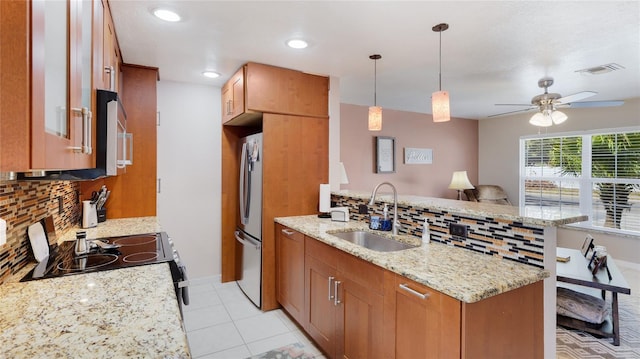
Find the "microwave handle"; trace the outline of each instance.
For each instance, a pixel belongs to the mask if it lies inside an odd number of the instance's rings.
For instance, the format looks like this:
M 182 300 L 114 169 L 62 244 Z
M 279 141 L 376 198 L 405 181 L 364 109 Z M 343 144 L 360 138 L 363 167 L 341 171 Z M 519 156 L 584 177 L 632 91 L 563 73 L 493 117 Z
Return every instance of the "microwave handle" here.
M 117 161 L 117 168 L 123 169 L 128 165 L 133 165 L 133 137 L 131 133 L 126 133 L 126 132 L 122 134 L 122 150 L 123 158 Z
M 133 163 L 133 134 L 131 133 L 126 133 L 125 135 L 125 139 L 124 143 L 125 147 L 128 143 L 128 151 L 125 152 L 125 165 L 132 165 Z
M 126 166 L 126 132 L 125 132 L 121 134 L 122 138 L 122 159 L 117 159 L 116 162 L 116 167 L 119 169 L 124 169 Z

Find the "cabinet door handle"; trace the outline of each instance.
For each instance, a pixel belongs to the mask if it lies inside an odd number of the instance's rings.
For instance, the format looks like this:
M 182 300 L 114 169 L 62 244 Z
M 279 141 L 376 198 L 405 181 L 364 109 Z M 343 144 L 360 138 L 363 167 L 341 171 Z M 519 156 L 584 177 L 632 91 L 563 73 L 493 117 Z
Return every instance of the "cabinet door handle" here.
M 84 126 L 84 140 L 83 153 L 88 154 L 92 154 L 92 111 L 85 107 L 83 107 L 82 110 L 83 114 Z
M 399 287 L 404 290 L 422 299 L 426 299 L 429 297 L 429 293 L 421 293 L 407 286 L 409 285 L 406 284 L 400 284 Z
M 69 147 L 67 148 L 77 153 L 88 154 L 92 154 L 91 134 L 92 130 L 92 122 L 91 124 L 92 115 L 91 111 L 86 107 L 80 108 L 72 108 L 71 111 L 82 114 L 82 135 L 81 146 Z
M 115 70 L 113 66 L 108 66 L 104 68 L 106 73 L 110 74 L 109 75 L 109 87 L 108 87 L 110 91 L 115 91 Z
M 231 99 L 227 101 L 227 115 L 232 115 L 233 113 L 233 107 L 232 103 L 233 103 Z
M 284 233 L 284 234 L 289 236 L 294 234 L 294 231 L 285 229 L 282 229 L 281 232 Z
M 328 299 L 330 302 L 333 298 L 334 300 L 334 296 L 332 292 L 333 288 L 333 285 L 332 285 L 335 278 L 331 276 L 329 277 L 328 278 Z
M 341 303 L 340 299 L 339 298 L 339 285 L 342 283 L 339 281 L 335 281 L 334 284 L 334 306 L 336 306 Z

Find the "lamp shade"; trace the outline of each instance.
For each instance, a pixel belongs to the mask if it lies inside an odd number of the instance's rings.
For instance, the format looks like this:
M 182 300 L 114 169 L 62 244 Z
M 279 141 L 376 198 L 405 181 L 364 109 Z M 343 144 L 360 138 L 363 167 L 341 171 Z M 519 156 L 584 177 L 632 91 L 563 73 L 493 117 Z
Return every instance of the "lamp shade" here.
M 447 91 L 440 91 L 432 93 L 432 113 L 434 122 L 445 122 L 450 121 L 450 112 L 449 95 Z
M 567 116 L 567 115 L 560 111 L 556 111 L 558 110 L 551 112 L 551 118 L 554 124 L 558 125 L 566 121 L 568 117 Z
M 382 127 L 382 108 L 378 106 L 371 106 L 369 108 L 368 123 L 368 127 L 369 131 L 380 131 Z
M 474 187 L 470 182 L 468 178 L 467 173 L 466 171 L 455 171 L 452 176 L 451 184 L 450 184 L 448 188 L 451 189 L 460 190 L 469 189 L 473 189 Z
M 552 121 L 551 117 L 541 112 L 538 112 L 533 115 L 529 121 L 530 124 L 541 127 L 548 127 L 552 125 Z
M 340 168 L 340 184 L 349 184 L 349 180 L 344 166 L 343 162 L 339 162 Z

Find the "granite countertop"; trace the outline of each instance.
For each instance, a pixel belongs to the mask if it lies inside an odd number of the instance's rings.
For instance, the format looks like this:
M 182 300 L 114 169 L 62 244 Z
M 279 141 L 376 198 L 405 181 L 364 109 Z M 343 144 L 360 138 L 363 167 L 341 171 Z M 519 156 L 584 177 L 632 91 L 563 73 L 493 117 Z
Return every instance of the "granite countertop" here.
M 439 210 L 468 215 L 518 221 L 523 223 L 547 227 L 548 226 L 559 226 L 588 220 L 588 216 L 582 214 L 574 209 L 552 210 L 547 209 L 543 210 L 532 208 L 522 208 L 514 206 L 482 203 L 439 198 L 425 197 L 409 195 L 398 195 L 398 204 L 403 205 L 434 210 Z M 371 198 L 371 192 L 347 190 L 331 192 L 335 195 L 367 200 Z M 393 204 L 393 195 L 381 193 L 376 196 L 377 201 Z
M 127 357 L 150 358 L 190 358 L 186 335 L 183 329 L 170 271 L 166 263 L 149 265 L 20 283 L 6 283 L 0 286 L 0 338 L 2 350 L 0 357 L 15 358 L 35 358 L 54 357 L 79 358 L 83 357 L 100 358 L 122 358 Z
M 393 252 L 376 252 L 341 239 L 330 234 L 341 231 L 369 230 L 366 223 L 358 221 L 337 222 L 312 216 L 285 217 L 275 218 L 276 222 L 314 238 L 322 242 L 427 286 L 466 303 L 473 303 L 544 279 L 550 275 L 547 271 L 531 266 L 506 260 L 500 258 L 434 242 L 420 245 L 420 239 L 412 236 L 397 235 L 393 239 L 419 246 L 415 248 Z M 391 237 L 390 232 L 375 231 L 375 233 Z

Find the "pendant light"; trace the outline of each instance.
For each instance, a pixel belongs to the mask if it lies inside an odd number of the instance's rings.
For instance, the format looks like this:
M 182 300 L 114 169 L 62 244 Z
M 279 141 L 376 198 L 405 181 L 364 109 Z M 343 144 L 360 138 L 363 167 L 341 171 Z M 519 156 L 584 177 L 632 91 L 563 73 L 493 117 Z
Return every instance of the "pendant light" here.
M 439 62 L 439 91 L 432 94 L 432 114 L 434 122 L 445 122 L 450 121 L 450 108 L 449 95 L 447 91 L 442 91 L 441 78 L 441 51 L 441 38 L 442 32 L 448 29 L 449 25 L 445 23 L 441 23 L 432 27 L 433 32 L 438 32 L 440 35 Z
M 377 92 L 377 60 L 382 58 L 380 54 L 374 54 L 369 56 L 370 59 L 374 60 L 374 106 L 369 107 L 368 123 L 368 127 L 369 131 L 380 131 L 382 127 L 382 108 L 378 106 L 376 102 Z

